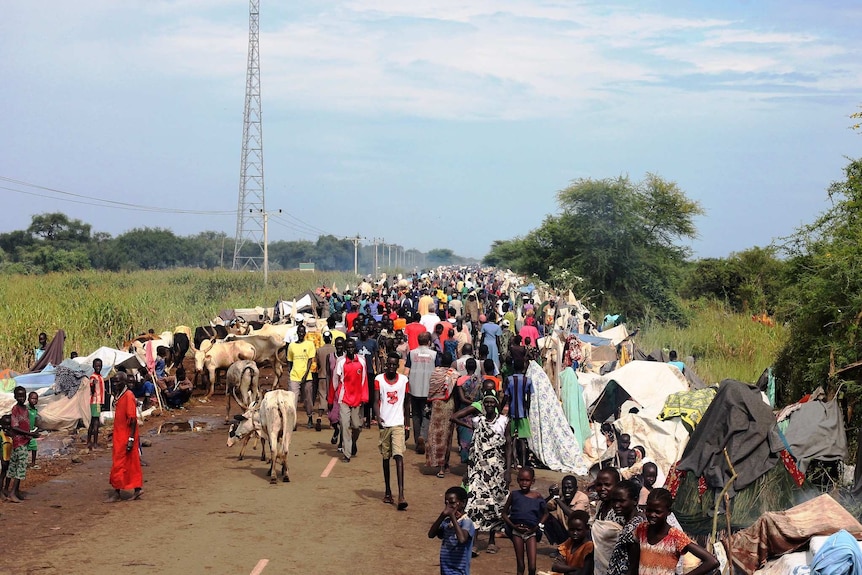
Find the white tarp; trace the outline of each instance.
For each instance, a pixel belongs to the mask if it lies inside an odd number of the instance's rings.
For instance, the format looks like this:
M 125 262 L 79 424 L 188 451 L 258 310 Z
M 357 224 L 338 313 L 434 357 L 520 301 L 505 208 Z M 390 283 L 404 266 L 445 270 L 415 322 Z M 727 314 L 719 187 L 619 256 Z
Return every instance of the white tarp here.
M 643 446 L 647 457 L 655 462 L 660 471 L 660 475 L 666 475 L 672 465 L 679 460 L 689 440 L 689 434 L 679 418 L 662 421 L 639 414 L 625 414 L 613 424 L 620 434 L 626 433 L 631 436 L 631 446 Z M 663 486 L 656 484 L 657 488 Z
M 607 374 L 603 378 L 605 386 L 609 381 L 614 381 L 626 391 L 640 406 L 640 414 L 646 417 L 656 418 L 661 411 L 668 396 L 673 393 L 690 390 L 689 385 L 686 379 L 678 369 L 666 363 L 645 361 L 632 361 L 624 366 Z M 589 384 L 591 394 L 597 385 L 601 385 L 598 380 L 592 379 Z M 585 384 L 585 402 L 588 395 Z
M 602 338 L 611 340 L 612 344 L 616 346 L 628 337 L 629 333 L 626 328 L 626 324 L 621 324 L 615 327 L 593 334 Z

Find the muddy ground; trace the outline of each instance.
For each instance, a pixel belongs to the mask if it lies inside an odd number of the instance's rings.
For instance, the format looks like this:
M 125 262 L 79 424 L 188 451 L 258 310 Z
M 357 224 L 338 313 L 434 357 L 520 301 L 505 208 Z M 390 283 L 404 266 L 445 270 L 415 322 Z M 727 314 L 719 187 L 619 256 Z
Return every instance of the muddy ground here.
M 72 464 L 69 456 L 38 460 L 41 470 L 30 470 L 23 489 L 29 500 L 21 504 L 0 504 L 0 573 L 51 575 L 88 574 L 249 574 L 267 562 L 260 573 L 267 575 L 288 573 L 411 574 L 439 574 L 439 541 L 427 539 L 427 530 L 440 512 L 445 489 L 460 482 L 463 465 L 453 466 L 453 473 L 440 480 L 424 464 L 424 457 L 409 450 L 405 457 L 406 495 L 410 507 L 404 512 L 382 502 L 383 484 L 376 428 L 363 431 L 358 442 L 358 453 L 348 465 L 337 461 L 327 478 L 320 475 L 340 453 L 330 444 L 331 432 L 325 420 L 322 432 L 306 429 L 304 411 L 299 409 L 299 428 L 292 438 L 290 461 L 290 483 L 268 484 L 267 465 L 258 460 L 260 451 L 247 451 L 245 460 L 237 461 L 239 447 L 227 448 L 223 389 L 208 403 L 199 403 L 203 391 L 197 391 L 187 410 L 169 411 L 146 420 L 141 436 L 152 444 L 144 449 L 144 494 L 141 500 L 107 504 L 102 502 L 112 492 L 108 482 L 111 459 L 109 446 L 92 454 L 78 452 L 81 463 Z M 498 537 L 499 554 L 486 554 L 487 535 L 480 536 L 480 556 L 472 561 L 473 574 L 515 573 L 515 559 L 510 541 Z M 539 470 L 536 487 L 546 494 L 550 483 L 560 481 L 562 474 Z M 550 546 L 543 542 L 539 549 L 538 570 L 550 569 Z M 187 429 L 191 419 L 201 431 L 168 431 Z M 82 446 L 86 431 L 79 431 L 78 445 Z M 452 463 L 460 461 L 453 450 Z

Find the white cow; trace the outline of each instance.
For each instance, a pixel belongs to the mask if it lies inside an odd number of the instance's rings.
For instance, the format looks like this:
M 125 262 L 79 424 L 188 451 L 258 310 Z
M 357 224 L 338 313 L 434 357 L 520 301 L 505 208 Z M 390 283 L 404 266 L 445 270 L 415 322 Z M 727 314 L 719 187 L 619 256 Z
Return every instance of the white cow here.
M 269 471 L 270 483 L 275 484 L 277 480 L 277 474 L 276 465 L 280 459 L 282 466 L 283 482 L 289 482 L 288 465 L 289 448 L 291 436 L 296 423 L 296 410 L 297 398 L 294 392 L 286 390 L 276 389 L 265 394 L 261 403 L 260 412 L 260 422 L 263 436 L 270 445 L 271 463 Z
M 256 448 L 257 440 L 260 439 L 261 443 L 261 455 L 260 460 L 265 462 L 266 442 L 262 432 L 260 421 L 260 404 L 254 403 L 241 415 L 234 415 L 235 421 L 230 424 L 229 431 L 229 436 L 227 442 L 227 447 L 231 447 L 238 441 L 242 441 L 242 445 L 240 451 L 238 459 L 242 461 L 244 451 L 250 439 L 255 438 L 253 448 Z
M 254 361 L 245 359 L 234 362 L 227 370 L 226 379 L 226 399 L 227 409 L 225 422 L 230 422 L 231 399 L 234 399 L 241 409 L 245 410 L 253 403 L 260 400 L 259 375 L 259 369 Z
M 209 375 L 209 390 L 202 402 L 208 401 L 209 397 L 213 394 L 218 370 L 228 370 L 232 364 L 240 360 L 255 360 L 256 350 L 250 343 L 238 341 L 221 341 L 213 343 L 207 340 L 201 343 L 201 349 L 195 352 L 195 383 L 202 372 Z

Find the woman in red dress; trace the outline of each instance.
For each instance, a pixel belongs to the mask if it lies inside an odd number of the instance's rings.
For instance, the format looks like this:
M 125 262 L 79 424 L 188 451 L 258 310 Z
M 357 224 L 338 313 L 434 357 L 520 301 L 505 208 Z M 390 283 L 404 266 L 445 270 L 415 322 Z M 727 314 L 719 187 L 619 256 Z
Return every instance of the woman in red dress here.
M 121 490 L 135 490 L 132 499 L 136 500 L 141 497 L 143 480 L 140 453 L 140 445 L 135 395 L 128 387 L 127 374 L 120 372 L 113 383 L 116 400 L 114 411 L 114 421 L 112 463 L 110 474 L 110 484 L 116 491 L 106 502 L 112 502 L 121 501 Z

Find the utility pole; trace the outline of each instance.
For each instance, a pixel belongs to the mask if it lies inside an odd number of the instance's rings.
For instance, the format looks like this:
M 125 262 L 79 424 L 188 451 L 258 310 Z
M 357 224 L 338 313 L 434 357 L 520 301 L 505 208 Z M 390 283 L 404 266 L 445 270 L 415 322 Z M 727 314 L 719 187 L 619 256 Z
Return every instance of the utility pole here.
M 354 237 L 343 238 L 352 241 L 354 245 L 354 274 L 358 276 L 358 245 L 362 238 L 358 234 Z
M 259 210 L 262 216 L 263 226 L 263 268 L 264 286 L 266 286 L 268 282 L 268 271 L 269 267 L 268 262 L 268 220 L 270 213 L 264 210 Z M 283 211 L 279 208 L 276 213 L 280 213 Z
M 391 269 L 392 265 L 392 244 L 388 244 L 388 268 Z

